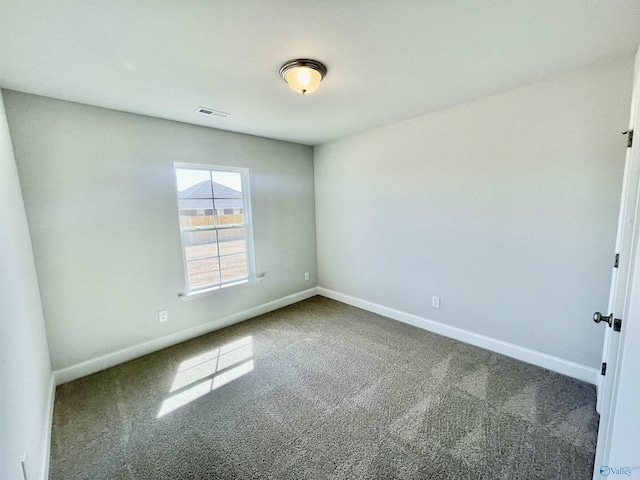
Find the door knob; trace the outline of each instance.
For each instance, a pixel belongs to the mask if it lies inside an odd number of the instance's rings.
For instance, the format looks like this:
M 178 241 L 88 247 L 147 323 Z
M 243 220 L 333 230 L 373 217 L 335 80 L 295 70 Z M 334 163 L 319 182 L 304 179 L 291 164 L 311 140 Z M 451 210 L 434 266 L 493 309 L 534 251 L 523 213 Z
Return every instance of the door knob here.
M 611 326 L 613 321 L 613 313 L 608 316 L 603 316 L 600 312 L 596 312 L 593 317 L 594 322 L 597 323 L 604 322 Z

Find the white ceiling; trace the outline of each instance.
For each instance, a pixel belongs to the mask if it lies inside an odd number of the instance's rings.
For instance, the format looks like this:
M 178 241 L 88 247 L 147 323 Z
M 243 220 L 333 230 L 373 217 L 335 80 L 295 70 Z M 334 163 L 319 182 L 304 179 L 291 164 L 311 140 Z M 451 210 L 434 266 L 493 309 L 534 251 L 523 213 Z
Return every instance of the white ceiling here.
M 313 145 L 371 128 L 459 104 L 554 75 L 634 53 L 640 42 L 640 0 L 444 0 L 440 1 L 274 0 L 145 1 L 137 0 L 89 1 L 50 1 L 0 0 L 0 87 L 168 119 Z M 282 62 L 299 57 L 315 58 L 328 66 L 328 74 L 317 91 L 305 97 L 291 91 L 277 74 Z M 228 119 L 212 118 L 193 112 L 200 105 L 232 113 Z

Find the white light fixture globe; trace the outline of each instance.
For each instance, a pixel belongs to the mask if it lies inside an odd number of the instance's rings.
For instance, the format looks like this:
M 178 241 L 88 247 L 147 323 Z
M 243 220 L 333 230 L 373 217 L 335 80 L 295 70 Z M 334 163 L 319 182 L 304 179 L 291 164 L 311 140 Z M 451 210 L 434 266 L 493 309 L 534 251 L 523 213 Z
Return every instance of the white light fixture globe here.
M 310 93 L 317 89 L 321 81 L 327 73 L 326 67 L 321 63 L 314 60 L 306 59 L 297 59 L 285 63 L 280 69 L 280 74 L 292 90 L 303 94 Z

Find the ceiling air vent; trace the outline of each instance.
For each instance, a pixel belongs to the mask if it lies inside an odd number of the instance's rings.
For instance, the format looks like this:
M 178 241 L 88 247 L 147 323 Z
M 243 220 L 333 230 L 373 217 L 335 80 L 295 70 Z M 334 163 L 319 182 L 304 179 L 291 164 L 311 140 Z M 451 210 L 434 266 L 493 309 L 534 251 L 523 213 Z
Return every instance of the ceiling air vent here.
M 230 116 L 230 114 L 225 112 L 215 110 L 210 108 L 204 107 L 197 107 L 196 112 L 206 115 L 219 118 L 226 118 Z

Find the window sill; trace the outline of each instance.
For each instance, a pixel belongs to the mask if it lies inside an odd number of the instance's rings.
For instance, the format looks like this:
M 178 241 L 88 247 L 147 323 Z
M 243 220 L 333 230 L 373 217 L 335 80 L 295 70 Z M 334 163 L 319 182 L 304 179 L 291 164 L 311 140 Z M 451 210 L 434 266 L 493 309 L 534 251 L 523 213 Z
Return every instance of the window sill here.
M 264 278 L 263 276 L 252 279 L 247 279 L 219 286 L 212 287 L 184 294 L 178 294 L 179 298 L 183 301 L 190 301 L 199 298 L 211 295 L 237 287 L 256 284 L 261 282 Z

